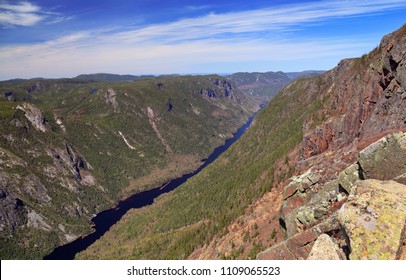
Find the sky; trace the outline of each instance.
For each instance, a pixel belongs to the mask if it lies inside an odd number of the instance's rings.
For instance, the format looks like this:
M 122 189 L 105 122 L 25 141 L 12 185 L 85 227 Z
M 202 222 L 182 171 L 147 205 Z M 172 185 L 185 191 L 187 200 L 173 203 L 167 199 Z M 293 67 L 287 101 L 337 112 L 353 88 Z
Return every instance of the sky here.
M 46 0 L 8 1 L 0 0 L 0 80 L 41 77 L 49 78 L 72 77 L 82 74 L 99 73 L 131 74 L 135 75 L 152 74 L 196 74 L 279 71 L 290 72 L 308 70 L 327 70 L 335 67 L 341 59 L 361 56 L 376 47 L 383 36 L 399 28 L 406 23 L 406 0 L 329 0 L 313 1 L 269 0 L 197 1 L 175 0 Z

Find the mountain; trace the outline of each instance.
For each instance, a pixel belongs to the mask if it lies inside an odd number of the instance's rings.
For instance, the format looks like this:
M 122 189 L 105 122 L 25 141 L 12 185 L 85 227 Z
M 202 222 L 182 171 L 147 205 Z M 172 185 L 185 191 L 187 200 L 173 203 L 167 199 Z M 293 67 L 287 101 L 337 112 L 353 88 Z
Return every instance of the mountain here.
M 90 80 L 101 81 L 116 82 L 133 81 L 141 79 L 149 78 L 153 78 L 156 76 L 150 75 L 141 75 L 143 76 L 127 75 L 110 74 L 106 73 L 98 73 L 96 74 L 83 74 L 79 75 L 74 79 L 81 79 Z
M 342 60 L 335 68 L 316 77 L 297 80 L 287 86 L 269 102 L 265 109 L 258 113 L 252 125 L 242 137 L 212 164 L 172 192 L 156 200 L 153 205 L 130 211 L 100 239 L 77 257 L 88 259 L 248 259 L 405 259 L 406 173 L 406 25 L 395 32 L 384 37 L 376 49 L 360 58 Z
M 196 169 L 215 147 L 223 144 L 259 107 L 224 78 L 214 75 L 210 76 L 188 76 L 152 78 L 129 82 L 111 82 L 82 79 L 30 80 L 0 82 L 0 243 L 0 255 L 2 259 L 41 258 L 57 247 L 91 231 L 91 218 L 97 213 L 111 207 L 120 200 L 134 193 L 161 185 L 165 181 Z
M 227 76 L 227 78 L 234 82 L 238 88 L 246 94 L 250 95 L 260 103 L 265 103 L 267 102 L 284 87 L 296 79 L 314 76 L 319 75 L 325 71 L 309 71 L 285 73 L 280 71 L 277 72 L 263 72 L 265 73 L 255 72 L 250 73 L 246 72 L 240 72 Z
M 309 71 L 295 72 L 289 72 L 285 73 L 280 71 L 276 72 L 263 72 L 265 73 L 257 72 L 240 72 L 229 75 L 225 75 L 230 81 L 236 85 L 238 89 L 248 95 L 259 104 L 266 103 L 285 86 L 297 79 L 315 76 L 325 72 L 323 71 L 319 71 L 307 70 Z M 84 74 L 76 76 L 74 79 L 93 81 L 120 82 L 129 82 L 142 79 L 154 78 L 157 76 L 151 75 L 143 75 L 139 76 L 131 75 L 122 75 L 103 73 L 99 73 L 95 74 Z M 175 77 L 180 75 L 161 75 L 160 78 L 171 77 Z
M 305 70 L 307 71 L 295 72 L 287 72 L 286 75 L 292 80 L 294 80 L 302 78 L 308 78 L 319 75 L 327 71 L 319 70 Z

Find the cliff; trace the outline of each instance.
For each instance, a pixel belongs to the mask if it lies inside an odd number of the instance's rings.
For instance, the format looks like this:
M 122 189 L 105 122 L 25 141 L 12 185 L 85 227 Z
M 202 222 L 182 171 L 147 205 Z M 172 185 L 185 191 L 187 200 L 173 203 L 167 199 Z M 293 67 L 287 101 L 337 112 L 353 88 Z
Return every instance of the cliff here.
M 276 183 L 272 201 L 266 200 L 253 207 L 257 215 L 247 214 L 238 220 L 251 218 L 251 222 L 260 224 L 258 237 L 250 243 L 260 243 L 257 259 L 397 259 L 405 257 L 405 201 L 406 152 L 405 148 L 406 114 L 405 82 L 406 74 L 406 25 L 399 30 L 384 37 L 378 47 L 370 53 L 358 59 L 346 59 L 340 62 L 336 68 L 314 79 L 297 81 L 283 90 L 280 95 L 299 95 L 293 91 L 299 87 L 306 93 L 305 98 L 310 98 L 319 103 L 321 107 L 310 114 L 302 124 L 302 140 L 284 161 L 277 162 L 275 167 L 281 177 Z M 243 235 L 247 228 L 238 229 L 237 221 L 229 227 L 233 232 L 214 241 L 197 257 L 210 258 L 220 255 L 229 256 L 233 253 L 229 248 L 219 249 L 227 242 Z M 297 175 L 284 180 L 287 171 Z M 248 257 L 244 249 L 239 257 Z M 237 242 L 236 246 L 253 246 L 241 243 Z M 264 225 L 263 220 L 269 220 L 271 225 Z M 272 245 L 263 251 L 266 243 Z M 265 203 L 274 204 L 267 207 Z
M 314 251 L 320 250 L 317 241 L 325 234 L 331 238 L 332 243 L 323 247 L 336 248 L 340 259 L 395 259 L 403 257 L 406 196 L 405 191 L 406 159 L 405 132 L 406 128 L 406 100 L 405 96 L 406 60 L 406 26 L 384 37 L 379 46 L 375 50 L 359 59 L 342 60 L 336 68 L 320 77 L 319 83 L 329 89 L 316 93 L 316 98 L 327 99 L 320 110 L 303 124 L 303 139 L 300 145 L 300 154 L 295 169 L 300 175 L 290 178 L 283 192 L 283 200 L 278 216 L 286 240 L 258 254 L 258 258 L 298 259 L 315 258 Z M 330 258 L 331 256 L 319 254 L 317 258 Z M 312 92 L 311 86 L 307 91 Z

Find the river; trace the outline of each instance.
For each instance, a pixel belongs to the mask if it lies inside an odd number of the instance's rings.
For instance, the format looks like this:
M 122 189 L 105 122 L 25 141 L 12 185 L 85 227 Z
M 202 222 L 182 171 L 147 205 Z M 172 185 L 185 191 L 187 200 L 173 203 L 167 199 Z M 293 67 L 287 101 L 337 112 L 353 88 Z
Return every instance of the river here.
M 190 178 L 196 175 L 225 151 L 238 139 L 241 137 L 253 121 L 254 117 L 251 117 L 247 122 L 234 133 L 232 138 L 226 140 L 225 144 L 216 148 L 213 152 L 204 162 L 199 168 L 192 172 L 165 183 L 160 186 L 150 190 L 135 194 L 121 201 L 113 208 L 99 213 L 91 220 L 93 224 L 93 232 L 90 234 L 79 238 L 72 242 L 56 248 L 52 253 L 44 257 L 45 260 L 72 260 L 78 252 L 85 250 L 87 248 L 102 236 L 131 209 L 144 207 L 153 203 L 154 199 L 165 193 L 170 192 L 185 182 Z

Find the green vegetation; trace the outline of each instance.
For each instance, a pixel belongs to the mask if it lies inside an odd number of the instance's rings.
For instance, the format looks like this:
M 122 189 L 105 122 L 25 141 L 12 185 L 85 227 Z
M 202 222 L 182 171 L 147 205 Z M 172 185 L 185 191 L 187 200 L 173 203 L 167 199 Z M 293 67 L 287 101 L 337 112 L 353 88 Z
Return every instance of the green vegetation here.
M 267 101 L 280 91 L 283 87 L 290 83 L 292 80 L 286 73 L 280 72 L 270 72 L 262 73 L 256 72 L 250 73 L 241 72 L 232 74 L 228 78 L 233 81 L 245 93 L 264 101 Z
M 79 254 L 78 258 L 99 259 L 132 258 L 139 259 L 182 259 L 186 257 L 197 248 L 206 244 L 215 236 L 221 236 L 227 232 L 227 226 L 239 216 L 243 214 L 246 208 L 265 193 L 269 191 L 275 183 L 274 174 L 274 164 L 277 160 L 286 158 L 287 153 L 301 141 L 303 122 L 321 108 L 323 102 L 305 91 L 309 87 L 317 87 L 317 81 L 309 80 L 304 80 L 299 83 L 294 83 L 275 97 L 264 110 L 258 114 L 253 124 L 244 135 L 212 164 L 172 192 L 157 199 L 153 205 L 139 209 L 130 212 L 104 236 L 85 251 Z M 261 249 L 261 244 L 255 244 L 250 253 L 251 257 Z M 313 94 L 319 92 L 314 89 Z
M 5 121 L 11 117 L 15 112 L 16 111 L 15 108 L 16 105 L 9 102 L 6 102 L 0 101 L 0 119 Z
M 196 76 L 141 79 L 133 82 L 112 82 L 81 79 L 40 80 L 25 80 L 0 82 L 0 105 L 0 161 L 0 189 L 12 199 L 17 198 L 24 202 L 24 209 L 33 210 L 44 223 L 30 228 L 21 226 L 14 229 L 6 223 L 7 230 L 0 234 L 2 246 L 0 252 L 1 258 L 40 258 L 72 236 L 80 236 L 90 231 L 90 219 L 94 214 L 110 207 L 120 199 L 139 190 L 156 187 L 165 181 L 197 168 L 215 147 L 222 144 L 228 136 L 244 123 L 253 112 L 254 104 L 236 89 L 233 99 L 225 97 L 225 89 L 214 81 L 224 79 L 218 76 Z M 47 128 L 45 132 L 38 130 L 21 109 L 17 109 L 18 105 L 22 106 L 26 101 L 39 111 L 36 117 Z M 206 98 L 200 92 L 207 89 L 217 90 L 217 98 Z M 172 169 L 167 169 L 172 163 Z

